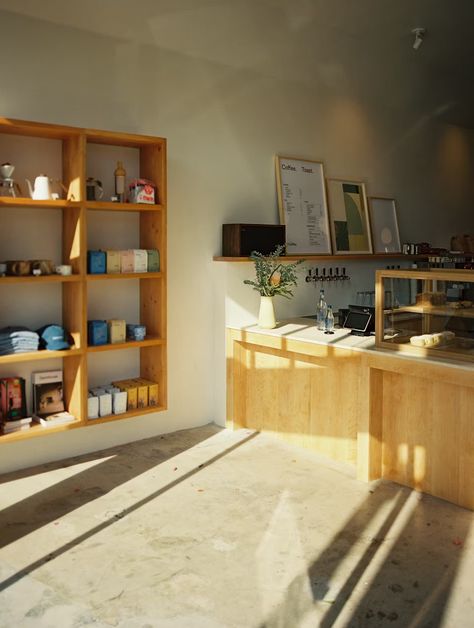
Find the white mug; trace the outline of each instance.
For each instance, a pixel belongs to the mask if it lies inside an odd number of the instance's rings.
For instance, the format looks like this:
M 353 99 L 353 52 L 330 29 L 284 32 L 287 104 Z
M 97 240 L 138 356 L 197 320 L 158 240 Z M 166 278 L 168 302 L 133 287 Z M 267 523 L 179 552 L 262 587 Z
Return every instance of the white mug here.
M 60 265 L 56 267 L 56 273 L 64 276 L 68 276 L 72 274 L 72 266 L 70 265 Z

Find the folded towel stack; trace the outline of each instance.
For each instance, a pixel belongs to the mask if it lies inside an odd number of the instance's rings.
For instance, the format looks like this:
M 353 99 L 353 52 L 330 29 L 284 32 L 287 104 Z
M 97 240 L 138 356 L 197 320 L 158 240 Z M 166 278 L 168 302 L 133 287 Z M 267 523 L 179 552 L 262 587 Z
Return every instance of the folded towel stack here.
M 5 355 L 29 352 L 38 350 L 39 342 L 39 335 L 35 332 L 25 327 L 20 326 L 0 328 L 0 355 Z

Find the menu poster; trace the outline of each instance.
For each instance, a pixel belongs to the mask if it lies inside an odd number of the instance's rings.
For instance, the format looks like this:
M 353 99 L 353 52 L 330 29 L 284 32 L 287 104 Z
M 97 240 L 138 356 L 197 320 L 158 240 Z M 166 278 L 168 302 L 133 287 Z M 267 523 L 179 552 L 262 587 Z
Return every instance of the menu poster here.
M 288 255 L 295 254 L 331 254 L 331 248 L 328 213 L 323 166 L 321 162 L 303 160 L 276 156 L 276 169 L 280 218 L 280 222 L 286 225 L 286 250 Z

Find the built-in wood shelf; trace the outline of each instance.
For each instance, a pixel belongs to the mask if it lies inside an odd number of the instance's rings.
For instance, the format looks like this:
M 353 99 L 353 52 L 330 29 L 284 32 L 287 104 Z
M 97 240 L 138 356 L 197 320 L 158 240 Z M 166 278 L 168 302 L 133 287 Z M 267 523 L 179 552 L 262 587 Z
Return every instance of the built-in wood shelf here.
M 121 273 L 99 274 L 88 274 L 87 279 L 92 281 L 101 280 L 107 280 L 112 279 L 116 280 L 139 279 L 158 279 L 162 278 L 162 272 L 146 272 L 144 273 Z
M 43 275 L 37 276 L 31 275 L 18 277 L 16 276 L 10 276 L 0 277 L 0 285 L 7 284 L 37 283 L 39 284 L 46 283 L 68 283 L 81 281 L 82 275 L 77 274 L 67 276 L 59 275 Z
M 83 422 L 77 420 L 49 426 L 44 426 L 33 421 L 29 429 L 27 430 L 19 431 L 6 434 L 0 434 L 0 438 L 1 442 L 10 442 L 28 439 L 33 437 L 45 435 L 83 426 Z
M 23 362 L 47 360 L 51 359 L 75 357 L 83 354 L 83 349 L 72 349 L 59 351 L 41 350 L 30 352 L 11 354 L 0 356 L 0 365 L 5 364 L 9 364 Z
M 123 203 L 108 201 L 86 201 L 85 205 L 88 210 L 101 211 L 128 211 L 139 212 L 162 211 L 162 205 L 158 204 L 151 205 L 147 204 Z
M 44 147 L 26 138 L 41 138 L 55 141 L 54 150 L 59 161 L 57 174 L 68 191 L 68 199 L 35 200 L 24 197 L 0 196 L 0 226 L 4 239 L 10 235 L 8 231 L 12 214 L 17 214 L 26 231 L 42 210 L 58 210 L 54 222 L 56 244 L 61 253 L 54 248 L 41 254 L 71 266 L 75 274 L 68 276 L 61 275 L 12 277 L 0 277 L 1 306 L 8 301 L 12 308 L 6 317 L 14 325 L 17 317 L 14 310 L 15 286 L 24 284 L 25 288 L 38 284 L 56 285 L 57 317 L 75 340 L 74 348 L 63 351 L 42 350 L 0 356 L 0 365 L 7 375 L 23 374 L 30 388 L 28 372 L 49 367 L 44 361 L 59 360 L 62 368 L 65 406 L 78 421 L 45 428 L 35 424 L 28 430 L 0 436 L 0 444 L 65 430 L 157 412 L 167 408 L 167 289 L 166 272 L 87 275 L 87 239 L 98 212 L 103 212 L 102 219 L 111 225 L 117 223 L 124 229 L 132 221 L 131 245 L 139 249 L 158 250 L 162 269 L 166 269 L 167 175 L 167 143 L 165 138 L 31 122 L 0 117 L 0 142 L 4 148 L 11 145 L 32 164 L 30 178 L 33 182 L 43 160 Z M 120 415 L 113 415 L 94 421 L 88 420 L 89 356 L 95 354 L 106 356 L 108 351 L 117 351 L 135 349 L 139 354 L 139 366 L 131 363 L 129 377 L 140 377 L 158 383 L 158 407 L 140 409 Z M 139 301 L 140 321 L 151 333 L 142 341 L 132 341 L 95 347 L 87 347 L 88 306 L 96 299 L 108 300 L 106 281 L 125 281 L 123 288 L 130 299 Z M 158 188 L 157 204 L 112 202 L 107 195 L 101 200 L 88 201 L 86 197 L 87 173 L 97 169 L 97 160 L 101 161 L 101 172 L 110 172 L 110 184 L 118 160 L 130 158 L 135 176 L 152 181 Z M 50 298 L 49 291 L 42 288 L 28 304 L 34 321 L 38 309 L 37 327 L 48 322 L 41 314 L 43 305 Z M 112 364 L 100 373 L 101 383 L 106 384 L 114 379 L 116 373 Z M 27 259 L 37 258 L 36 248 L 42 242 L 35 242 L 30 253 L 21 254 Z M 121 358 L 126 366 L 132 351 Z M 21 184 L 21 195 L 27 194 L 28 188 Z M 119 249 L 114 244 L 112 235 L 109 247 Z M 125 149 L 134 149 L 128 156 Z M 100 287 L 99 295 L 93 286 Z M 19 140 L 22 135 L 27 141 Z
M 139 408 L 119 414 L 115 414 L 109 415 L 95 419 L 87 419 L 87 425 L 110 422 L 115 421 L 119 419 L 125 419 L 152 413 L 161 412 L 165 410 L 166 408 L 162 406 L 148 406 L 144 408 Z
M 16 197 L 0 197 L 0 207 L 21 207 L 30 208 L 53 209 L 76 208 L 81 207 L 79 202 L 62 199 L 56 200 L 34 200 L 30 198 Z
M 153 335 L 149 335 L 142 341 L 137 341 L 127 340 L 126 342 L 120 343 L 109 344 L 94 346 L 88 346 L 87 351 L 93 353 L 106 351 L 127 349 L 134 348 L 139 348 L 151 346 L 158 346 L 163 344 L 163 340 L 159 336 Z

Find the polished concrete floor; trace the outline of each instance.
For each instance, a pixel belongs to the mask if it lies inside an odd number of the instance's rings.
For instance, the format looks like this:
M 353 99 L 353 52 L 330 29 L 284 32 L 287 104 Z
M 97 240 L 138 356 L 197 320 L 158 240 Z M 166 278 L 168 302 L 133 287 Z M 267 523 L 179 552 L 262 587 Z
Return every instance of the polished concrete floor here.
M 233 433 L 209 426 L 155 438 L 1 477 L 0 482 L 0 627 L 64 628 L 86 626 L 132 628 L 306 628 L 338 626 L 407 628 L 441 626 L 461 628 L 474 626 L 474 513 L 392 484 L 366 485 L 355 480 L 346 468 L 325 464 L 312 454 L 247 431 Z

